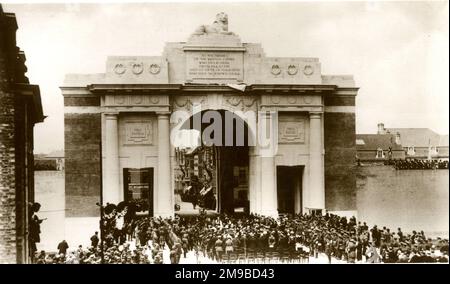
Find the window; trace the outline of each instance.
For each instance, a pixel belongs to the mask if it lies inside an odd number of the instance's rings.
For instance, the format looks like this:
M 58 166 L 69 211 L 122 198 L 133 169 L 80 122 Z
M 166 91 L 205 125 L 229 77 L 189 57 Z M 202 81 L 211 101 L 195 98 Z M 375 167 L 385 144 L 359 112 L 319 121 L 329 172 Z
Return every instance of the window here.
M 438 150 L 436 146 L 433 147 L 432 145 L 429 150 L 430 151 L 430 155 L 438 155 Z
M 376 158 L 379 159 L 385 158 L 385 156 L 384 151 L 380 148 L 378 148 L 377 151 Z

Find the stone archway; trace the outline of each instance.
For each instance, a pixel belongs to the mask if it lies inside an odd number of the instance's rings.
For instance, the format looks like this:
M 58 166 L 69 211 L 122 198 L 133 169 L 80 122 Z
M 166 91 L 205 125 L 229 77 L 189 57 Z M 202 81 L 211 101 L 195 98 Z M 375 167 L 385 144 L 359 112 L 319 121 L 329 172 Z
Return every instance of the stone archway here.
M 205 110 L 194 114 L 184 121 L 179 129 L 183 131 L 188 130 L 196 131 L 199 136 L 198 144 L 185 151 L 185 156 L 188 164 L 194 163 L 194 166 L 184 164 L 183 176 L 187 178 L 182 186 L 189 189 L 191 195 L 181 200 L 180 210 L 188 208 L 185 212 L 193 212 L 185 201 L 196 195 L 210 185 L 214 194 L 217 205 L 213 208 L 206 206 L 201 201 L 189 200 L 194 210 L 194 204 L 211 211 L 226 213 L 232 213 L 237 212 L 248 213 L 250 200 L 249 163 L 249 148 L 255 145 L 255 138 L 248 124 L 239 115 L 224 109 L 218 110 Z M 213 177 L 208 177 L 211 173 L 205 174 L 208 170 L 212 172 Z M 204 160 L 209 159 L 212 154 L 214 161 Z M 196 183 L 201 184 L 199 188 L 195 189 Z M 208 169 L 209 162 L 213 166 Z M 181 194 L 186 194 L 186 190 Z M 200 200 L 204 196 L 199 196 Z

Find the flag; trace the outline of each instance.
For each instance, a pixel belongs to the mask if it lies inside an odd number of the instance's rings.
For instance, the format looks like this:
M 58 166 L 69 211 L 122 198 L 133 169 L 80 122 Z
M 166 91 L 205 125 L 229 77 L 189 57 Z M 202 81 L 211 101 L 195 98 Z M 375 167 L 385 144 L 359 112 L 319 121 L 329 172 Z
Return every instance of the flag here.
M 244 84 L 227 84 L 228 87 L 238 90 L 242 92 L 244 92 L 246 88 L 246 85 Z

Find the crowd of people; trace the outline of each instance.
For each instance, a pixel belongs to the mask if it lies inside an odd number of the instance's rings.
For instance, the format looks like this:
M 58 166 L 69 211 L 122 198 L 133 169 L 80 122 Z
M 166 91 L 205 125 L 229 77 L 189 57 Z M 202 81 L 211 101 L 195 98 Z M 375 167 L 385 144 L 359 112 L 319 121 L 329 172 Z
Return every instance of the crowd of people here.
M 252 262 L 257 263 L 273 261 L 278 262 L 294 262 L 298 263 L 307 261 L 312 257 L 326 256 L 330 264 L 333 259 L 349 263 L 367 263 L 448 262 L 448 239 L 428 239 L 424 233 L 414 231 L 410 234 L 403 233 L 399 227 L 395 233 L 388 228 L 368 227 L 366 223 L 357 222 L 355 218 L 349 219 L 330 214 L 320 215 L 309 214 L 282 216 L 275 218 L 253 215 L 242 216 L 218 215 L 177 216 L 173 218 L 140 217 L 127 205 L 116 206 L 109 204 L 105 210 L 105 216 L 102 224 L 104 237 L 101 242 L 97 232 L 91 238 L 91 246 L 87 248 L 80 247 L 68 254 L 68 244 L 58 244 L 58 253 L 49 254 L 44 252 L 36 253 L 36 263 L 151 263 L 160 264 L 165 262 L 163 255 L 165 250 L 169 255 L 170 263 L 177 263 L 189 253 L 209 259 L 219 263 Z
M 427 160 L 415 159 L 397 160 L 393 159 L 395 160 L 389 160 L 385 162 L 387 163 L 385 164 L 394 166 L 396 170 L 425 170 L 429 169 L 433 170 L 438 169 L 448 169 L 448 161 L 446 160 Z
M 204 209 L 212 210 L 216 209 L 217 202 L 213 187 L 210 182 L 206 181 L 201 182 L 197 176 L 193 176 L 191 181 L 185 185 L 180 195 L 181 201 L 185 202 L 189 202 L 193 204 L 193 209 L 197 209 L 197 206 Z M 177 211 L 180 208 L 176 208 Z

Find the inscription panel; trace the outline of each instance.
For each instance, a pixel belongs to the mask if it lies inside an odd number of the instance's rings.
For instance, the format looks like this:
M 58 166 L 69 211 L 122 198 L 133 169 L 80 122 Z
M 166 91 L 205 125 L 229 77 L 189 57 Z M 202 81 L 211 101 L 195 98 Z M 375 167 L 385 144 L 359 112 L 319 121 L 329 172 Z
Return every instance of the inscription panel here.
M 190 51 L 186 53 L 186 81 L 209 81 L 213 80 L 228 81 L 243 81 L 243 52 L 212 51 Z
M 151 145 L 153 141 L 153 133 L 151 121 L 134 121 L 130 122 L 125 122 L 125 145 Z
M 294 144 L 301 144 L 305 142 L 305 123 L 303 119 L 280 119 L 279 124 L 279 143 Z

